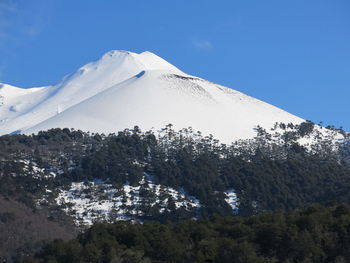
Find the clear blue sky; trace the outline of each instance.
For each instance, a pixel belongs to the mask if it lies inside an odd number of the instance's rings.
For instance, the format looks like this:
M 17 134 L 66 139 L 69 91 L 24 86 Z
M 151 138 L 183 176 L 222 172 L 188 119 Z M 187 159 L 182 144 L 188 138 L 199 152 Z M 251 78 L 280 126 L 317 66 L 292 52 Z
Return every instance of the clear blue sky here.
M 178 0 L 174 1 L 156 0 L 123 1 L 114 0 L 0 0 L 0 81 L 22 87 L 28 87 L 55 84 L 64 76 L 86 63 L 96 59 L 106 52 L 113 49 L 121 49 L 139 52 L 149 50 L 164 58 L 184 71 L 233 88 L 282 108 L 305 119 L 343 127 L 350 132 L 350 0 L 342 0 Z

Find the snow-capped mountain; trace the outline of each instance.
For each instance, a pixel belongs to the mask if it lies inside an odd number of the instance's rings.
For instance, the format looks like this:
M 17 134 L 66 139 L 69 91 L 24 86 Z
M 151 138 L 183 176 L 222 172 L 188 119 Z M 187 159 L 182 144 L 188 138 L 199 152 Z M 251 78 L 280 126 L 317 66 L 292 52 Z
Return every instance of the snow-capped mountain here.
M 142 130 L 159 129 L 170 123 L 177 129 L 190 127 L 201 132 L 205 135 L 211 134 L 222 142 L 231 142 L 237 139 L 243 139 L 255 136 L 254 128 L 258 125 L 268 129 L 278 122 L 291 123 L 301 123 L 302 119 L 271 105 L 232 89 L 186 74 L 155 54 L 148 52 L 138 54 L 126 51 L 109 51 L 98 60 L 87 64 L 55 85 L 28 89 L 17 88 L 6 84 L 0 84 L 0 135 L 11 133 L 22 133 L 29 134 L 52 128 L 73 128 L 85 131 L 104 133 L 113 133 L 138 125 Z

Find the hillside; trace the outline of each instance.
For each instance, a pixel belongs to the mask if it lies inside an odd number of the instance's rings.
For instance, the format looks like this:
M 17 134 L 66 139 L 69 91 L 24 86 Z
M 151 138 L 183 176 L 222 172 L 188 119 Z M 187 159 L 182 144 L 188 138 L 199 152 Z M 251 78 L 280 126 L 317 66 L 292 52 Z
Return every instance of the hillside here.
M 15 215 L 3 205 L 0 213 L 5 216 L 4 229 L 12 229 L 14 224 L 21 224 L 13 234 L 16 241 L 8 252 L 25 253 L 28 248 L 32 253 L 34 248 L 23 247 L 27 240 L 32 240 L 32 244 L 40 244 L 45 239 L 69 237 L 72 232 L 66 233 L 73 221 L 76 230 L 83 230 L 97 222 L 112 222 L 121 221 L 145 222 L 155 220 L 159 222 L 176 222 L 188 219 L 206 218 L 215 214 L 225 216 L 253 216 L 267 211 L 286 210 L 300 208 L 313 203 L 326 204 L 333 200 L 346 203 L 350 203 L 349 184 L 350 167 L 349 156 L 349 144 L 343 141 L 334 141 L 334 134 L 342 133 L 346 139 L 350 136 L 343 131 L 321 128 L 310 122 L 305 122 L 299 125 L 276 124 L 275 130 L 267 131 L 258 127 L 256 137 L 252 140 L 242 140 L 229 145 L 221 144 L 211 136 L 204 137 L 190 128 L 176 131 L 169 124 L 160 133 L 143 132 L 137 127 L 114 134 L 107 135 L 93 134 L 67 129 L 53 129 L 33 135 L 5 135 L 0 137 L 0 196 L 13 204 L 11 209 L 22 206 L 26 207 Z M 36 233 L 39 221 L 51 230 Z M 313 144 L 301 145 L 299 142 L 311 137 Z M 29 232 L 21 230 L 28 220 L 30 225 Z M 28 211 L 28 216 L 24 216 L 24 211 Z

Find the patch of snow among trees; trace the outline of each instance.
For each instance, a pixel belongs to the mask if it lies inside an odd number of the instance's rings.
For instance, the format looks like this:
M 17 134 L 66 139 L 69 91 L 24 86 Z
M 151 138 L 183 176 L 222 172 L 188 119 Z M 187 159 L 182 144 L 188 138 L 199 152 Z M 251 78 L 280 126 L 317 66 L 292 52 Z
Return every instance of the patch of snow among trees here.
M 117 189 L 112 185 L 101 180 L 97 180 L 88 182 L 80 182 L 72 183 L 68 190 L 61 190 L 55 202 L 62 207 L 65 212 L 75 218 L 75 223 L 80 226 L 87 225 L 91 225 L 96 221 L 104 221 L 113 222 L 117 220 L 137 220 L 151 210 L 154 209 L 161 213 L 182 208 L 187 210 L 191 210 L 200 208 L 199 202 L 196 198 L 191 197 L 172 188 L 153 183 L 146 174 L 136 187 L 129 184 L 125 184 L 121 187 Z
M 234 214 L 237 214 L 238 212 L 239 200 L 237 196 L 237 195 L 233 189 L 229 189 L 229 190 L 224 191 L 225 197 L 226 195 L 225 201 L 229 204 L 232 209 Z
M 29 176 L 35 179 L 44 179 L 55 178 L 58 174 L 62 174 L 63 172 L 62 170 L 54 168 L 43 168 L 39 166 L 36 162 L 25 159 L 23 159 L 18 161 L 23 168 L 23 174 L 17 174 L 13 173 L 12 176 L 14 177 L 23 175 L 24 176 Z

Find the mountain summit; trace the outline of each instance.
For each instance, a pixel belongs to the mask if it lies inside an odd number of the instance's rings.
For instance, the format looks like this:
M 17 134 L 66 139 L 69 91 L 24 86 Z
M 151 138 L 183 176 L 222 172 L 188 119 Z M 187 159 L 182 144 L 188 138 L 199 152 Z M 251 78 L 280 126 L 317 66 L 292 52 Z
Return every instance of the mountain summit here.
M 159 129 L 170 123 L 177 129 L 190 127 L 201 132 L 205 135 L 212 134 L 215 138 L 227 143 L 239 139 L 252 138 L 255 134 L 254 128 L 259 125 L 265 128 L 271 128 L 276 122 L 293 123 L 299 123 L 303 120 L 278 108 L 234 90 L 185 73 L 158 56 L 150 52 L 144 52 L 139 54 L 127 51 L 109 51 L 98 60 L 87 64 L 55 85 L 28 89 L 23 89 L 0 83 L 0 134 L 17 133 L 23 133 L 28 134 L 52 128 L 72 128 L 101 133 L 114 133 L 127 128 L 132 128 L 137 124 L 142 130 Z

